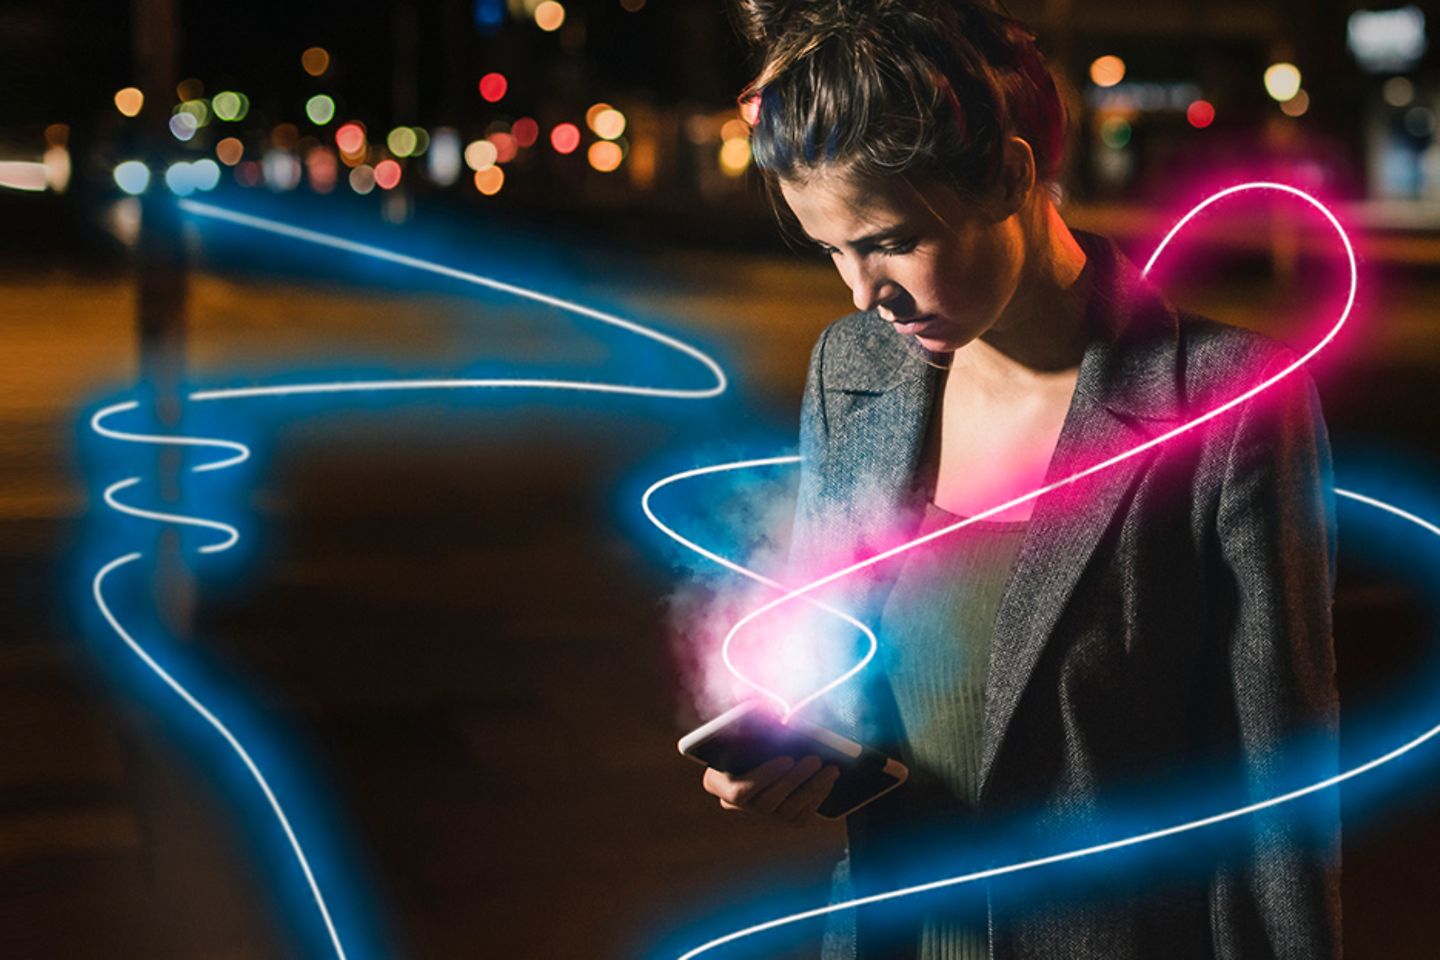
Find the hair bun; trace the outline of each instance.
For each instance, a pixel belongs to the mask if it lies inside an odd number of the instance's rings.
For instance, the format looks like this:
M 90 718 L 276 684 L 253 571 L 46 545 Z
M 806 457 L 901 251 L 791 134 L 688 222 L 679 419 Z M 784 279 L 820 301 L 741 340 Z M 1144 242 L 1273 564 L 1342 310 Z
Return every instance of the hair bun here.
M 732 7 L 739 31 L 745 39 L 757 48 L 768 50 L 783 36 L 798 27 L 812 34 L 833 25 L 859 21 L 891 11 L 926 6 L 925 0 L 736 0 Z M 976 13 L 995 15 L 997 11 L 994 0 L 931 0 L 937 4 L 954 8 L 962 17 Z
M 815 6 L 813 0 L 736 0 L 734 7 L 738 26 L 741 33 L 751 44 L 762 49 L 770 47 L 783 33 L 796 14 L 798 8 Z

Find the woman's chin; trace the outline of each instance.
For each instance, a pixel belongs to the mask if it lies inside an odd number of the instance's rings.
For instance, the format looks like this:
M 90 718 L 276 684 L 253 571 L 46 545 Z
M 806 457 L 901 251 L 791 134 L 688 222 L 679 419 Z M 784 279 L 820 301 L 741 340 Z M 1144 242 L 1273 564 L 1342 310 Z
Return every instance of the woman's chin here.
M 913 337 L 917 344 L 928 352 L 942 354 L 948 354 L 956 351 L 961 346 L 949 340 L 917 335 Z

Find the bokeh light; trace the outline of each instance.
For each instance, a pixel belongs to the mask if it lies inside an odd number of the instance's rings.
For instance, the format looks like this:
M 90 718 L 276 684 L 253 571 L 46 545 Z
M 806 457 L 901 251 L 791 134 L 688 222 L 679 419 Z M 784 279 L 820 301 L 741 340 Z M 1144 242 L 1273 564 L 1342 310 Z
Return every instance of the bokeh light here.
M 114 96 L 114 103 L 117 110 L 126 117 L 135 117 L 141 112 L 144 102 L 144 96 L 142 91 L 132 86 L 117 91 Z
M 306 176 L 312 189 L 317 193 L 326 194 L 334 189 L 338 176 L 338 165 L 335 155 L 328 147 L 318 146 L 309 151 L 305 157 Z
M 505 178 L 503 168 L 496 166 L 491 166 L 479 171 L 474 174 L 474 183 L 477 190 L 483 195 L 492 196 L 498 193 L 502 189 Z
M 137 195 L 143 193 L 148 187 L 151 177 L 150 169 L 142 162 L 138 160 L 128 160 L 117 165 L 112 172 L 113 179 L 119 188 L 124 192 L 130 195 Z
M 352 121 L 340 126 L 335 133 L 335 139 L 337 146 L 343 154 L 351 155 L 359 153 L 365 146 L 365 130 L 361 124 Z
M 399 163 L 393 159 L 387 159 L 382 161 L 374 167 L 374 178 L 376 186 L 384 190 L 390 190 L 399 184 L 402 176 L 402 169 Z
M 607 140 L 613 140 L 619 138 L 623 133 L 626 127 L 626 118 L 622 112 L 614 108 L 608 108 L 597 113 L 591 126 L 597 136 Z
M 235 180 L 240 186 L 248 188 L 257 186 L 263 182 L 263 169 L 260 163 L 254 160 L 247 160 L 237 165 L 234 169 Z
M 483 76 L 479 82 L 478 87 L 481 97 L 488 102 L 494 103 L 502 100 L 508 89 L 508 81 L 502 73 L 492 72 Z
M 1100 137 L 1103 143 L 1109 148 L 1119 150 L 1129 145 L 1133 133 L 1131 125 L 1125 118 L 1112 116 L 1102 121 L 1100 129 Z
M 194 188 L 201 191 L 207 191 L 215 189 L 218 185 L 221 177 L 221 171 L 219 165 L 213 160 L 207 157 L 194 161 L 190 164 L 189 175 Z
M 476 140 L 466 146 L 464 153 L 465 164 L 475 171 L 479 171 L 492 166 L 496 163 L 498 156 L 498 151 L 494 143 L 489 140 Z
M 1279 105 L 1281 110 L 1286 116 L 1297 118 L 1304 115 L 1308 111 L 1310 104 L 1310 99 L 1307 91 L 1302 88 L 1297 92 L 1295 96 Z
M 1403 119 L 1403 123 L 1406 130 L 1411 136 L 1422 140 L 1430 138 L 1435 132 L 1437 124 L 1435 113 L 1427 107 L 1421 106 L 1415 106 L 1407 110 Z
M 1187 108 L 1186 113 L 1187 120 L 1194 128 L 1201 129 L 1209 127 L 1214 121 L 1216 114 L 1214 106 L 1208 101 L 1202 99 L 1193 101 Z
M 208 125 L 211 117 L 210 109 L 204 100 L 195 99 L 186 101 L 178 105 L 175 109 L 175 113 L 187 114 L 194 118 L 197 129 Z
M 614 108 L 609 104 L 604 102 L 598 102 L 593 104 L 586 110 L 585 117 L 585 121 L 588 128 L 594 131 L 597 118 L 603 112 Z
M 177 99 L 181 101 L 193 100 L 202 97 L 204 92 L 204 85 L 199 79 L 191 77 L 181 81 L 176 88 Z
M 323 47 L 313 46 L 304 51 L 301 56 L 301 65 L 305 72 L 313 77 L 321 77 L 330 67 L 330 54 Z
M 164 178 L 167 187 L 173 194 L 183 197 L 192 194 L 196 188 L 191 172 L 191 163 L 183 161 L 171 164 L 165 171 Z
M 427 171 L 431 180 L 439 186 L 449 186 L 457 181 L 462 171 L 463 164 L 459 133 L 454 128 L 440 127 L 434 131 L 426 158 Z
M 724 140 L 720 148 L 718 159 L 722 172 L 728 176 L 736 177 L 742 174 L 748 166 L 751 160 L 751 151 L 748 137 L 736 137 Z
M 1386 103 L 1393 107 L 1400 108 L 1406 107 L 1412 103 L 1415 95 L 1414 83 L 1405 76 L 1395 76 L 1386 81 L 1382 88 L 1382 95 Z
M 246 96 L 236 91 L 222 91 L 211 100 L 211 107 L 216 117 L 221 121 L 232 122 L 243 120 L 248 113 L 249 103 Z
M 326 94 L 318 94 L 310 97 L 306 102 L 305 107 L 306 115 L 313 124 L 322 126 L 328 124 L 335 116 L 336 106 L 332 97 Z
M 638 12 L 645 7 L 646 0 L 620 0 L 621 7 L 628 12 L 633 13 Z
M 368 194 L 375 188 L 375 179 L 374 170 L 368 165 L 363 164 L 351 170 L 348 179 L 349 185 L 355 193 L 362 195 Z
M 403 126 L 392 129 L 387 136 L 386 143 L 388 149 L 394 156 L 402 158 L 408 157 L 415 153 L 418 143 L 418 138 L 412 128 Z M 379 178 L 379 172 L 377 167 L 377 181 Z
M 526 148 L 533 146 L 539 138 L 539 124 L 531 117 L 522 117 L 513 124 L 510 132 L 519 147 Z
M 580 130 L 574 123 L 560 123 L 551 130 L 550 139 L 552 146 L 558 153 L 565 154 L 573 153 L 578 147 L 581 139 Z
M 496 151 L 496 163 L 507 163 L 514 159 L 519 150 L 514 137 L 509 132 L 497 132 L 489 135 L 487 139 L 494 147 Z
M 1097 58 L 1090 64 L 1089 73 L 1091 80 L 1097 87 L 1106 88 L 1112 87 L 1118 84 L 1123 80 L 1126 73 L 1126 64 L 1120 57 L 1113 55 L 1106 55 Z
M 235 137 L 227 137 L 216 143 L 216 155 L 222 163 L 228 166 L 234 166 L 243 159 L 244 149 L 242 141 Z
M 587 158 L 591 167 L 600 172 L 608 173 L 618 169 L 623 159 L 623 152 L 618 144 L 610 140 L 598 140 L 590 145 L 587 152 Z
M 183 142 L 187 142 L 193 138 L 198 129 L 198 124 L 194 116 L 188 113 L 174 113 L 167 124 L 174 138 Z
M 559 29 L 565 21 L 566 11 L 563 5 L 555 0 L 545 0 L 535 8 L 533 16 L 536 24 L 542 31 L 551 32 Z
M 63 193 L 67 189 L 73 172 L 69 151 L 64 145 L 52 143 L 43 154 L 41 164 L 43 171 L 45 186 L 58 193 Z
M 288 191 L 297 187 L 301 181 L 302 169 L 299 159 L 287 150 L 271 149 L 265 152 L 261 161 L 264 180 L 271 189 L 278 191 Z
M 744 121 L 738 118 L 731 118 L 722 125 L 720 133 L 722 140 L 739 139 L 748 139 L 750 128 Z
M 410 128 L 416 139 L 415 145 L 412 151 L 412 156 L 420 156 L 425 154 L 429 149 L 431 140 L 429 132 L 424 127 L 412 127 Z
M 1264 85 L 1267 92 L 1274 100 L 1281 102 L 1287 101 L 1296 96 L 1301 87 L 1302 78 L 1299 69 L 1291 63 L 1282 62 L 1273 64 L 1267 68 L 1264 74 Z

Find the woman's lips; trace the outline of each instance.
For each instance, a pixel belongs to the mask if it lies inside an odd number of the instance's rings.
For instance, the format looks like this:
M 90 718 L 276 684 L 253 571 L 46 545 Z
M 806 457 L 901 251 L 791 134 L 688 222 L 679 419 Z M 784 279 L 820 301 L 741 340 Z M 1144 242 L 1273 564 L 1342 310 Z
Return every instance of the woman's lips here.
M 936 332 L 932 316 L 925 316 L 903 322 L 896 322 L 892 325 L 898 333 L 908 336 L 922 336 L 929 332 Z

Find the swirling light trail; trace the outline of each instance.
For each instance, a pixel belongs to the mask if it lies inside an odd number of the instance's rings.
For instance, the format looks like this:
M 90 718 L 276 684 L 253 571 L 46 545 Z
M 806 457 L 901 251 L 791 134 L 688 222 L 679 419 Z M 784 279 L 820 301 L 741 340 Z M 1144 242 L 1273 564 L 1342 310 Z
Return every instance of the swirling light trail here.
M 695 388 L 579 380 L 532 378 L 431 378 L 376 381 L 339 381 L 191 391 L 186 398 L 193 402 L 383 391 L 452 389 L 540 389 L 670 399 L 707 399 L 726 391 L 727 377 L 715 359 L 692 345 L 631 320 L 499 280 L 311 230 L 202 203 L 182 200 L 180 206 L 187 212 L 493 289 L 584 317 L 652 341 L 699 362 L 713 378 L 713 385 Z M 104 598 L 104 583 L 111 573 L 141 559 L 141 552 L 129 552 L 106 563 L 92 579 L 92 597 L 109 626 L 144 664 L 213 728 L 241 761 L 261 790 L 303 874 L 337 959 L 348 957 L 338 929 L 302 845 L 279 800 L 258 764 L 231 730 L 190 691 L 156 661 L 115 616 Z M 99 436 L 127 443 L 177 446 L 228 451 L 228 455 L 191 467 L 195 473 L 224 469 L 244 462 L 250 455 L 249 447 L 236 441 L 178 435 L 145 434 L 117 429 L 107 423 L 112 417 L 135 411 L 140 404 L 132 400 L 109 405 L 92 414 L 89 427 Z M 201 554 L 224 552 L 240 540 L 237 528 L 215 520 L 134 507 L 115 495 L 142 482 L 138 476 L 111 483 L 103 492 L 104 502 L 117 512 L 147 520 L 198 527 L 224 534 L 222 539 L 198 547 Z
M 1195 206 L 1166 234 L 1146 264 L 1141 274 L 1146 276 L 1177 234 L 1209 206 L 1238 193 L 1254 190 L 1275 190 L 1298 197 L 1316 208 L 1334 228 L 1345 249 L 1349 270 L 1349 287 L 1343 307 L 1334 325 L 1308 350 L 1278 372 L 1205 413 L 1137 445 L 1061 479 L 856 562 L 796 588 L 746 614 L 729 629 L 721 646 L 724 660 L 736 678 L 780 706 L 785 717 L 839 686 L 859 672 L 851 668 L 793 704 L 749 677 L 734 666 L 728 653 L 735 638 L 752 621 L 813 591 L 991 517 L 1071 485 L 1172 440 L 1242 404 L 1294 373 L 1324 349 L 1339 333 L 1353 309 L 1358 288 L 1358 267 L 1355 252 L 1346 231 L 1328 208 L 1304 191 L 1281 183 L 1258 181 L 1234 186 L 1218 192 Z
M 681 480 L 724 471 L 796 463 L 797 457 L 777 457 L 699 468 L 661 479 L 646 489 L 641 505 L 647 517 L 676 542 L 739 574 L 787 593 L 743 617 L 727 634 L 724 648 L 727 667 L 750 686 L 760 688 L 741 674 L 727 655 L 732 639 L 748 623 L 783 604 L 801 598 L 859 628 L 869 639 L 869 650 L 858 664 L 793 706 L 769 691 L 760 690 L 791 713 L 854 676 L 871 661 L 877 644 L 873 633 L 856 619 L 807 595 L 824 585 L 1087 477 L 1176 437 L 1246 401 L 1293 373 L 1335 338 L 1354 306 L 1359 271 L 1349 239 L 1332 213 L 1308 194 L 1283 184 L 1256 181 L 1223 190 L 1195 207 L 1169 232 L 1144 267 L 1145 275 L 1181 229 L 1208 206 L 1239 191 L 1265 189 L 1293 194 L 1316 207 L 1336 229 L 1345 247 L 1350 267 L 1350 288 L 1340 318 L 1319 342 L 1284 369 L 1222 405 L 1166 433 L 1068 477 L 835 572 L 793 590 L 695 543 L 661 522 L 650 504 L 654 493 Z M 445 389 L 552 389 L 676 399 L 701 399 L 720 395 L 728 386 L 724 372 L 707 354 L 670 336 L 616 316 L 490 278 L 326 234 L 193 201 L 180 204 L 188 212 L 494 289 L 574 313 L 652 340 L 699 361 L 715 379 L 713 387 L 683 388 L 537 378 L 451 378 L 313 383 L 191 391 L 187 399 L 197 402 L 249 398 L 379 391 Z M 681 955 L 688 960 L 727 943 L 840 910 L 858 907 L 1133 846 L 1235 819 L 1327 789 L 1388 763 L 1440 734 L 1439 724 L 1389 752 L 1339 774 L 1279 796 L 1197 820 L 1106 843 L 921 884 L 781 917 L 716 938 Z M 142 662 L 221 735 L 260 787 L 302 870 L 337 957 L 346 960 L 341 938 L 302 846 L 280 802 L 257 764 L 230 730 L 146 651 L 115 617 L 102 590 L 108 575 L 142 558 L 133 551 L 113 559 L 98 571 L 92 583 L 93 599 L 110 627 Z M 139 404 L 129 401 L 107 407 L 93 415 L 90 426 L 99 435 L 126 442 L 179 445 L 227 450 L 229 456 L 190 468 L 197 473 L 236 465 L 250 456 L 247 446 L 230 440 L 125 432 L 106 425 L 109 417 L 135 410 Z M 114 510 L 146 519 L 192 525 L 224 533 L 225 539 L 198 548 L 203 553 L 220 552 L 233 546 L 239 535 L 233 526 L 202 518 L 145 510 L 123 503 L 114 495 L 141 482 L 136 476 L 110 485 L 103 498 Z M 1336 489 L 1337 494 L 1401 517 L 1440 537 L 1440 528 L 1402 509 L 1352 491 Z
M 898 888 L 785 915 L 737 930 L 706 942 L 679 955 L 675 960 L 692 960 L 719 947 L 763 933 L 849 909 L 860 908 L 1132 847 L 1228 822 L 1289 803 L 1339 785 L 1388 764 L 1440 735 L 1440 723 L 1383 754 L 1333 776 L 1267 799 L 1205 817 L 1108 842 Z M 1440 526 L 1390 503 L 1337 486 L 1334 494 L 1394 515 L 1440 538 Z M 755 461 L 740 461 L 715 465 L 666 478 L 652 487 L 652 491 L 691 476 L 734 471 L 759 466 L 799 463 L 799 456 Z M 770 578 L 723 558 L 719 560 L 725 567 L 776 589 L 785 589 Z M 651 518 L 669 537 L 688 546 L 688 541 L 655 518 Z M 696 545 L 691 548 L 712 559 L 713 551 Z

